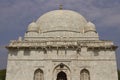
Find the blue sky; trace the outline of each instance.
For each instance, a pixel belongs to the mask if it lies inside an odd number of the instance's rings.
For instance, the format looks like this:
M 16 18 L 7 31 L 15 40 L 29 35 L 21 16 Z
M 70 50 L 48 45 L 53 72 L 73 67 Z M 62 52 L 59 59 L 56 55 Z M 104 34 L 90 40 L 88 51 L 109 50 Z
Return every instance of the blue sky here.
M 7 51 L 3 46 L 7 45 L 10 40 L 14 40 L 18 38 L 18 36 L 22 36 L 23 37 L 29 23 L 36 20 L 43 14 L 46 12 L 53 10 L 58 9 L 59 5 L 62 4 L 64 9 L 68 9 L 73 10 L 78 12 L 82 15 L 89 21 L 92 21 L 96 26 L 98 34 L 99 32 L 100 38 L 100 39 L 105 40 L 112 40 L 118 46 L 120 46 L 120 36 L 119 38 L 120 32 L 120 0 L 0 0 L 0 39 L 0 69 L 6 68 L 7 58 Z M 119 62 L 120 56 L 120 48 L 118 48 L 117 51 L 117 61 L 119 69 L 120 69 L 120 60 Z

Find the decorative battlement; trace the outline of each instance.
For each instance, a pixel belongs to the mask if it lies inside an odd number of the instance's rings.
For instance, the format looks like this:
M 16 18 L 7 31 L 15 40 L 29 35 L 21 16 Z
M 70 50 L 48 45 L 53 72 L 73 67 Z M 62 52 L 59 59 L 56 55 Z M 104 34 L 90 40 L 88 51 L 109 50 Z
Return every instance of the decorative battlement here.
M 7 46 L 8 50 L 10 48 L 43 48 L 52 47 L 57 48 L 61 47 L 66 48 L 72 47 L 75 48 L 88 47 L 90 49 L 94 49 L 92 48 L 98 49 L 96 48 L 103 49 L 115 49 L 118 47 L 114 45 L 113 42 L 109 41 L 91 41 L 87 40 L 85 41 L 81 41 L 77 40 L 79 41 L 76 40 L 72 41 L 74 40 L 70 41 L 66 40 L 68 41 L 63 40 L 65 41 L 58 41 L 52 40 L 54 41 L 11 41 L 9 45 Z

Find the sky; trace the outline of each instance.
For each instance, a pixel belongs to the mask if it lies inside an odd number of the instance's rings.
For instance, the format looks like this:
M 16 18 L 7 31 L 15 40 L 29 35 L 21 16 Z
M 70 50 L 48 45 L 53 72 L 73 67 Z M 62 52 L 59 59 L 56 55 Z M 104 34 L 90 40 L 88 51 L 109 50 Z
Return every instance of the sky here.
M 59 5 L 61 4 L 63 5 L 63 9 L 67 9 L 79 12 L 82 15 L 89 21 L 93 22 L 96 26 L 97 31 L 99 34 L 101 40 L 110 40 L 114 42 L 116 44 L 114 45 L 120 46 L 120 0 L 0 0 L 0 69 L 2 69 L 6 68 L 7 64 L 7 50 L 3 47 L 6 46 L 9 42 L 11 40 L 16 40 L 20 36 L 24 37 L 24 33 L 26 32 L 28 26 L 32 21 L 36 21 L 40 16 L 49 11 L 59 9 Z M 120 48 L 118 48 L 116 52 L 117 61 L 117 65 L 120 70 L 120 60 L 119 62 L 120 56 Z

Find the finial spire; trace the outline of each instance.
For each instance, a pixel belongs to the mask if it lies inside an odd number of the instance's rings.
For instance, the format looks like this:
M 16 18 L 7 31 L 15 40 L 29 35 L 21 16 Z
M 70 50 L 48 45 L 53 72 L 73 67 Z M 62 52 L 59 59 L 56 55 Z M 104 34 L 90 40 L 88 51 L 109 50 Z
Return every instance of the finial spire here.
M 63 9 L 63 5 L 61 5 L 63 4 L 59 5 L 59 9 L 62 10 Z

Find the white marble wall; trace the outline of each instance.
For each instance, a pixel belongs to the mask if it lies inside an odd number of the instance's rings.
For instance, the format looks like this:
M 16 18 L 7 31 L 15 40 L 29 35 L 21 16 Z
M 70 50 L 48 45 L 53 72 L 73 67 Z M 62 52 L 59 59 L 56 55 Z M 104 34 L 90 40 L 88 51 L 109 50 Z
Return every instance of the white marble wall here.
M 98 55 L 94 55 L 93 51 L 87 51 L 86 48 L 82 48 L 81 50 L 82 51 L 78 53 L 74 50 L 66 50 L 68 51 L 62 50 L 49 50 L 45 53 L 44 51 L 36 50 L 34 50 L 34 49 L 27 53 L 27 54 L 23 52 L 28 52 L 21 49 L 12 51 L 9 52 L 8 60 L 7 71 L 7 75 L 6 80 L 33 80 L 34 75 L 34 71 L 39 68 L 43 70 L 44 74 L 44 80 L 54 80 L 55 75 L 54 74 L 53 76 L 55 67 L 61 63 L 65 64 L 70 70 L 70 75 L 69 73 L 70 80 L 80 80 L 80 72 L 82 69 L 86 69 L 89 70 L 90 74 L 90 80 L 118 80 L 117 73 L 116 60 L 115 55 L 115 51 L 106 50 L 100 51 L 99 50 Z

